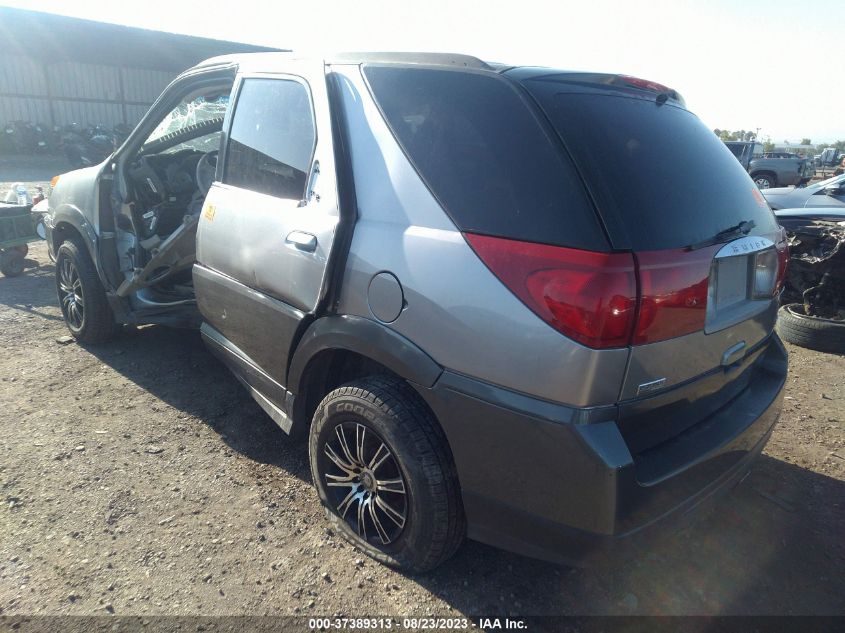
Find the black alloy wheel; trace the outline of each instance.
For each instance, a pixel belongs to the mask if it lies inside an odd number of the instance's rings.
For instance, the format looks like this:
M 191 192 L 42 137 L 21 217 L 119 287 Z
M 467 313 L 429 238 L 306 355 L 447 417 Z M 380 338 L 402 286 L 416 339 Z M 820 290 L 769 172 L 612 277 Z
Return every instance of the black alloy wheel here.
M 405 526 L 408 511 L 407 488 L 396 460 L 384 440 L 372 429 L 357 421 L 344 421 L 336 424 L 324 443 L 320 467 L 334 510 L 362 540 L 376 546 L 388 545 L 397 539 Z
M 56 254 L 56 288 L 60 308 L 68 329 L 75 338 L 86 343 L 102 343 L 113 337 L 116 327 L 113 313 L 109 305 L 103 285 L 86 248 L 80 240 L 70 239 L 61 243 Z
M 71 330 L 80 331 L 84 324 L 84 296 L 81 279 L 75 263 L 68 257 L 62 259 L 57 271 L 57 280 L 61 310 L 66 321 Z

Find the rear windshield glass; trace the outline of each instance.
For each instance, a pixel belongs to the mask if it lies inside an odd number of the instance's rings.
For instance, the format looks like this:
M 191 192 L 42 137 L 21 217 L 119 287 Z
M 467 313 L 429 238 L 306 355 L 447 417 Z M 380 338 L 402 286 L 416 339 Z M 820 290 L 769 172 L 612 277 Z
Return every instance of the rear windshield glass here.
M 579 92 L 553 79 L 526 80 L 525 85 L 545 110 L 582 172 L 610 229 L 614 245 L 628 244 L 635 250 L 655 250 L 681 247 L 702 242 L 742 221 L 753 220 L 756 226 L 754 234 L 777 230 L 774 216 L 750 178 L 725 144 L 694 115 L 679 107 L 669 104 L 658 106 L 655 100 L 620 95 Z
M 553 131 L 547 132 L 524 100 L 509 82 L 495 75 L 435 69 L 367 66 L 365 73 L 378 104 L 395 136 L 423 179 L 460 230 L 508 238 L 595 250 L 607 250 L 608 245 L 597 216 L 572 165 L 561 149 L 553 144 Z

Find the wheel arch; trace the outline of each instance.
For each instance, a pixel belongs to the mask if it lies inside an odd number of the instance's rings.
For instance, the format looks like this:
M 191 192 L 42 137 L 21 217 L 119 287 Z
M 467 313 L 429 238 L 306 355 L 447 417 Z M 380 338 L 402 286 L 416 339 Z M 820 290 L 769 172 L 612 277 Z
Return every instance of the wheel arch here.
M 95 231 L 82 212 L 76 207 L 68 205 L 62 205 L 51 214 L 51 235 L 50 246 L 55 257 L 62 242 L 73 237 L 80 237 L 96 266 L 97 263 L 96 252 L 96 245 L 97 239 Z
M 774 185 L 777 185 L 778 181 L 777 175 L 775 172 L 765 169 L 760 169 L 762 170 L 757 170 L 751 173 L 751 178 L 754 179 L 761 176 L 767 176 L 771 178 Z
M 431 387 L 441 375 L 443 369 L 434 360 L 412 342 L 385 326 L 369 319 L 353 316 L 333 316 L 319 319 L 310 325 L 293 354 L 287 377 L 288 390 L 294 395 L 291 413 L 298 432 L 306 430 L 319 403 L 327 393 L 344 383 L 369 375 L 384 374 L 395 376 L 409 382 L 412 386 Z

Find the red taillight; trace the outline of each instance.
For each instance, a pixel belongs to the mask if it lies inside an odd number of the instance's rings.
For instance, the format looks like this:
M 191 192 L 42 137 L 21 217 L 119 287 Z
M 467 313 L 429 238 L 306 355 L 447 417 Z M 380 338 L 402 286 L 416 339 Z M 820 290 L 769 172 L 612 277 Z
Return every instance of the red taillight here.
M 656 342 L 702 330 L 705 324 L 710 268 L 715 251 L 722 245 L 691 251 L 685 249 L 637 253 L 636 261 L 631 253 L 601 253 L 465 233 L 469 243 L 482 260 L 501 281 L 535 313 L 562 333 L 586 346 L 601 349 Z
M 587 346 L 600 349 L 627 346 L 630 342 L 636 311 L 636 282 L 634 260 L 631 254 L 600 253 L 471 234 L 466 234 L 467 240 L 482 260 L 509 289 L 540 317 L 567 336 Z
M 636 254 L 640 279 L 641 304 L 633 339 L 633 344 L 645 344 L 672 338 L 704 329 L 705 323 L 710 270 L 712 260 L 715 253 L 721 245 L 690 251 L 685 249 L 644 252 Z

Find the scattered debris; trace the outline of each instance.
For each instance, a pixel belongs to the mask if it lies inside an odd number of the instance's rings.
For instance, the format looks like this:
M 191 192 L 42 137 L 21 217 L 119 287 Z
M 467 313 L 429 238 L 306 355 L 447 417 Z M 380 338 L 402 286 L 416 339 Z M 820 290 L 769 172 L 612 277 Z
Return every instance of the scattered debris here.
M 837 320 L 845 320 L 845 223 L 820 220 L 808 220 L 807 225 L 790 225 L 787 230 L 789 242 L 790 255 L 782 304 L 803 303 L 806 315 Z

